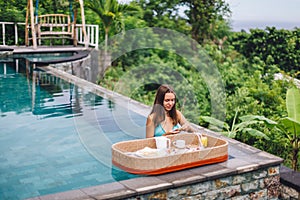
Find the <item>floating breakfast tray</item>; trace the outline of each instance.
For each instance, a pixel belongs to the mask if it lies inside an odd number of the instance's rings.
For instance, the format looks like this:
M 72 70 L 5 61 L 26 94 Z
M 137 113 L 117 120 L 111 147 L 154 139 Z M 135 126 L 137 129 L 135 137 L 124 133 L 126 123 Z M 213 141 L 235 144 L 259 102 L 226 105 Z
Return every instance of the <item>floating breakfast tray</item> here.
M 201 144 L 197 134 L 191 133 L 181 133 L 175 135 L 167 136 L 171 141 L 180 140 L 185 140 L 186 146 L 184 149 L 178 149 L 172 145 L 170 149 L 166 152 L 157 151 L 155 155 L 150 151 L 144 151 L 144 155 L 140 153 L 144 150 L 156 150 L 156 145 L 155 138 L 150 138 L 120 142 L 112 145 L 112 163 L 123 170 L 135 174 L 146 174 L 150 175 L 161 174 L 180 170 L 198 166 L 226 161 L 228 158 L 228 142 L 222 139 L 203 134 L 203 136 L 207 136 L 207 146 L 204 148 L 200 148 Z

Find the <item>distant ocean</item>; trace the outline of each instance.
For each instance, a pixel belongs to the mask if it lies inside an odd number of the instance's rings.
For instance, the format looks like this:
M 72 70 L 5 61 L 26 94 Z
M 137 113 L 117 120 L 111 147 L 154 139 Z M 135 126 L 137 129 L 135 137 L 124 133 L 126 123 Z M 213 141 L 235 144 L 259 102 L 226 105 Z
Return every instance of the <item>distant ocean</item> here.
M 283 29 L 292 30 L 296 28 L 300 28 L 300 19 L 299 22 L 282 22 L 258 21 L 240 21 L 236 20 L 231 22 L 231 26 L 233 31 L 239 31 L 244 30 L 248 33 L 250 29 L 256 29 L 254 28 L 262 29 L 266 29 L 266 27 L 274 27 L 277 29 Z

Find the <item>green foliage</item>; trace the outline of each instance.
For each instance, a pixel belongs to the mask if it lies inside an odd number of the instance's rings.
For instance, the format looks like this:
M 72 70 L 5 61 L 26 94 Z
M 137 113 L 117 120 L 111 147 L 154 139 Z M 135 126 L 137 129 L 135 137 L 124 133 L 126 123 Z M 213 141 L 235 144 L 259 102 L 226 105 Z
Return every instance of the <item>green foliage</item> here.
M 286 101 L 286 108 L 288 113 L 288 117 L 284 117 L 280 118 L 277 122 L 271 124 L 267 121 L 264 121 L 266 125 L 270 127 L 270 128 L 274 128 L 282 134 L 289 142 L 291 146 L 291 152 L 290 152 L 292 156 L 291 160 L 292 162 L 292 168 L 295 170 L 299 170 L 299 165 L 298 161 L 300 156 L 299 154 L 300 144 L 300 90 L 297 88 L 291 88 L 287 90 Z
M 294 73 L 299 71 L 300 63 L 300 29 L 296 28 L 293 30 L 286 30 L 282 29 L 278 30 L 273 27 L 268 27 L 264 30 L 258 29 L 252 29 L 249 34 L 245 32 L 240 32 L 232 34 L 229 38 L 229 42 L 235 47 L 235 49 L 247 57 L 250 61 L 257 57 L 270 66 L 275 65 L 283 71 L 288 72 Z M 264 70 L 269 69 L 265 68 Z
M 107 56 L 106 54 L 108 46 L 108 40 L 109 34 L 116 34 L 125 30 L 124 17 L 126 12 L 127 13 L 136 13 L 140 12 L 140 10 L 138 6 L 131 4 L 133 5 L 125 4 L 121 4 L 116 0 L 88 0 L 86 1 L 85 2 L 85 6 L 95 13 L 100 19 L 104 30 L 105 36 L 104 41 L 105 39 L 105 56 Z M 113 31 L 115 32 L 111 32 L 111 29 L 115 30 Z
M 144 15 L 143 19 L 146 21 L 148 26 L 152 27 L 156 27 L 167 28 L 191 35 L 193 39 L 194 39 L 201 44 L 208 40 L 213 39 L 217 41 L 224 38 L 229 31 L 229 24 L 226 22 L 225 17 L 229 16 L 230 12 L 228 4 L 223 0 L 201 1 L 173 0 L 167 0 L 163 2 L 159 0 L 137 0 L 137 3 L 141 6 L 144 11 Z M 180 8 L 186 8 L 184 14 L 179 12 Z
M 143 19 L 147 24 L 148 27 L 155 27 L 166 28 L 178 31 L 184 33 L 189 34 L 191 27 L 186 23 L 186 19 L 179 15 L 179 9 L 180 1 L 178 0 L 167 0 L 163 2 L 158 0 L 137 0 L 137 2 L 141 7 L 143 11 Z
M 241 140 L 245 135 L 247 133 L 256 138 L 260 137 L 269 140 L 271 139 L 264 133 L 268 133 L 267 129 L 274 131 L 269 133 L 272 139 L 271 140 L 276 148 L 277 149 L 283 146 L 291 150 L 287 153 L 280 154 L 289 159 L 288 164 L 289 162 L 294 170 L 299 170 L 299 164 L 300 136 L 300 90 L 295 88 L 287 89 L 286 102 L 286 108 L 288 113 L 288 117 L 279 118 L 278 122 L 274 121 L 263 116 L 253 115 L 246 115 L 238 118 L 242 121 L 236 124 L 238 116 L 236 111 L 232 124 L 230 125 L 225 122 L 221 121 L 209 116 L 204 116 L 200 117 L 206 122 L 209 123 L 209 128 L 216 131 L 220 132 L 225 135 L 232 138 L 236 138 L 238 133 L 239 134 L 244 136 L 240 137 Z M 260 125 L 264 124 L 263 132 L 251 126 L 255 125 Z M 265 149 L 269 150 L 271 148 L 264 144 Z M 249 141 L 249 137 L 248 139 L 245 141 Z M 261 146 L 264 143 L 260 143 Z
M 27 1 L 25 0 L 18 1 L 14 0 L 10 1 L 0 1 L 0 8 L 1 22 L 16 22 L 14 23 L 21 22 L 25 22 L 25 18 Z M 15 44 L 14 29 L 14 25 L 6 25 L 5 28 L 5 37 L 6 45 L 13 45 Z M 18 26 L 18 35 L 20 36 L 24 36 L 25 35 L 24 30 L 24 26 Z M 0 29 L 1 35 L 0 41 L 1 39 L 0 44 L 2 43 L 2 36 L 3 28 L 1 25 Z M 24 38 L 20 37 L 19 38 L 20 44 L 24 43 Z
M 298 170 L 299 159 L 300 139 L 300 90 L 297 88 L 292 88 L 287 91 L 286 105 L 288 113 L 288 117 L 280 119 L 279 124 L 279 126 L 278 126 L 281 131 L 285 133 L 289 140 L 292 145 L 292 166 L 294 170 Z
M 1 1 L 0 4 L 1 22 L 25 22 L 25 18 L 26 10 L 27 0 L 11 0 L 9 1 Z
M 247 115 L 249 116 L 240 117 L 241 121 L 240 123 L 236 123 L 237 121 L 238 111 L 236 111 L 233 121 L 231 125 L 209 116 L 201 116 L 201 117 L 204 121 L 209 123 L 209 128 L 213 130 L 217 131 L 228 137 L 232 138 L 236 138 L 237 134 L 243 133 L 247 133 L 254 137 L 259 138 L 263 138 L 267 140 L 269 140 L 268 136 L 262 132 L 256 129 L 251 127 L 254 124 L 259 124 L 263 122 L 261 121 L 266 121 L 269 123 L 275 123 L 270 120 L 265 118 L 261 116 L 253 116 Z
M 206 40 L 208 40 L 212 38 L 212 27 L 216 26 L 218 21 L 223 21 L 225 16 L 231 15 L 230 14 L 230 12 L 228 4 L 223 0 L 198 1 L 188 1 L 182 0 L 184 1 L 181 1 L 183 5 L 185 5 L 190 9 L 186 10 L 186 14 L 188 17 L 188 22 L 191 26 L 192 27 L 191 34 L 192 38 L 194 39 L 201 44 Z
M 97 14 L 101 21 L 104 27 L 105 31 L 109 31 L 113 26 L 117 32 L 113 33 L 115 34 L 120 31 L 124 30 L 125 25 L 123 20 L 126 13 L 129 14 L 137 13 L 141 12 L 139 7 L 133 4 L 129 5 L 130 4 L 121 4 L 116 0 L 87 0 L 89 1 L 85 1 L 85 6 L 96 14 Z
M 38 9 L 38 13 L 39 15 L 46 14 L 54 14 L 58 13 L 65 14 L 70 14 L 69 3 L 69 1 L 65 0 L 60 0 L 56 1 L 52 0 L 40 0 L 39 2 Z M 76 1 L 72 2 L 75 3 L 75 2 Z M 35 8 L 35 3 L 34 6 Z M 26 5 L 25 3 L 24 5 Z
M 131 98 L 144 103 L 150 106 L 154 103 L 154 98 L 157 87 L 154 86 L 164 83 L 169 84 L 173 86 L 176 92 L 178 101 L 178 107 L 184 114 L 186 118 L 193 122 L 197 123 L 198 119 L 198 113 L 202 112 L 197 99 L 201 91 L 208 90 L 200 85 L 197 85 L 197 94 L 192 82 L 184 77 L 186 76 L 191 76 L 192 73 L 187 70 L 182 66 L 178 66 L 178 63 L 172 61 L 176 58 L 179 59 L 174 53 L 164 51 L 152 50 L 142 50 L 133 52 L 129 54 L 135 58 L 135 62 L 125 68 L 122 69 L 121 65 L 110 67 L 106 72 L 104 79 L 99 82 L 100 85 L 107 87 L 117 92 L 125 95 Z M 129 57 L 125 54 L 124 56 L 118 60 L 121 61 L 125 55 L 127 59 Z M 139 53 L 143 53 L 140 55 L 148 54 L 148 56 L 139 56 Z M 157 55 L 163 55 L 163 58 Z M 193 75 L 199 79 L 199 76 Z
M 292 88 L 287 91 L 287 96 L 286 105 L 288 113 L 289 118 L 294 121 L 299 122 L 300 122 L 300 91 L 296 88 Z M 300 132 L 299 133 L 300 135 Z

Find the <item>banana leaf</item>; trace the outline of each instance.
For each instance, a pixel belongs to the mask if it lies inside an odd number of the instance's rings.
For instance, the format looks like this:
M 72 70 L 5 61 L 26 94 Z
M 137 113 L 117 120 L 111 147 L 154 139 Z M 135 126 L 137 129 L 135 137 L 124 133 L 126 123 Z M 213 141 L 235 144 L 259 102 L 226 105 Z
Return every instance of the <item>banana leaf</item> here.
M 299 123 L 300 123 L 300 90 L 296 88 L 290 88 L 292 89 L 288 89 L 286 99 L 286 104 L 288 115 L 288 117 Z
M 262 121 L 257 121 L 253 120 L 251 121 L 244 121 L 240 123 L 235 125 L 234 128 L 236 130 L 241 130 L 249 126 L 255 124 L 259 124 L 264 122 Z
M 244 115 L 246 116 L 242 116 L 239 118 L 243 121 L 250 121 L 254 120 L 263 121 L 268 124 L 271 125 L 275 125 L 278 123 L 274 121 L 263 116 L 255 115 Z
M 224 127 L 225 129 L 229 130 L 230 128 L 227 123 L 224 122 L 219 120 L 212 117 L 206 116 L 201 116 L 202 119 L 206 122 L 210 123 L 210 127 L 211 125 L 217 127 L 221 129 Z
M 246 128 L 242 130 L 245 132 L 247 132 L 251 135 L 255 137 L 262 137 L 266 139 L 267 140 L 271 139 L 270 138 L 262 132 L 255 129 L 250 128 Z
M 281 126 L 281 130 L 284 130 L 285 128 L 286 132 L 288 132 L 296 135 L 297 138 L 300 138 L 300 122 L 297 121 L 291 118 L 288 117 L 280 119 L 279 124 Z

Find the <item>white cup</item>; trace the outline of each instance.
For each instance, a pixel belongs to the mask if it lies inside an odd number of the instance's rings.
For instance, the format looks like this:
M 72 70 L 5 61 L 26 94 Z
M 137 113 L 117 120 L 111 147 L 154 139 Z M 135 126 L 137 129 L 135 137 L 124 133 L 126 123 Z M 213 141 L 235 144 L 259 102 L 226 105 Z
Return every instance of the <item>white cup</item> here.
M 185 148 L 186 144 L 185 145 L 185 140 L 177 140 L 173 142 L 173 145 L 178 148 Z
M 156 145 L 157 149 L 166 149 L 170 148 L 171 141 L 169 141 L 171 140 L 163 136 L 159 136 L 161 137 L 155 137 Z

